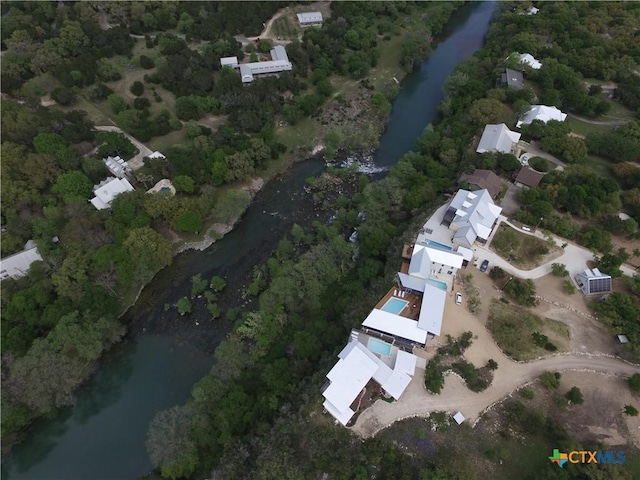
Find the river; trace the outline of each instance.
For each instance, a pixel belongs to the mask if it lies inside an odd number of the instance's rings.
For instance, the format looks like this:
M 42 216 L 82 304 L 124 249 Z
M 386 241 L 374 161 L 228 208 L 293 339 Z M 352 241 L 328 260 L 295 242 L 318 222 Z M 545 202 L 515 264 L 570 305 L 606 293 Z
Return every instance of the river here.
M 309 212 L 298 208 L 297 198 L 302 198 L 305 179 L 321 172 L 325 166 L 317 159 L 298 163 L 288 172 L 271 182 L 260 192 L 235 229 L 204 252 L 187 252 L 176 257 L 173 265 L 160 272 L 143 291 L 137 303 L 127 314 L 134 332 L 105 358 L 97 373 L 79 392 L 77 404 L 64 410 L 54 418 L 42 420 L 34 427 L 33 432 L 2 461 L 2 478 L 6 480 L 101 479 L 133 479 L 149 473 L 152 468 L 146 453 L 145 438 L 149 423 L 157 411 L 185 401 L 193 384 L 207 373 L 213 361 L 211 351 L 232 327 L 227 321 L 211 320 L 201 304 L 190 316 L 180 317 L 173 308 L 165 312 L 164 304 L 173 304 L 190 290 L 190 277 L 200 272 L 206 279 L 218 274 L 226 279 L 229 286 L 225 294 L 227 304 L 238 303 L 233 297 L 256 263 L 264 261 L 282 236 L 295 223 L 309 223 Z M 457 64 L 482 46 L 495 5 L 493 1 L 465 5 L 456 12 L 431 57 L 403 81 L 400 92 L 394 101 L 391 117 L 374 158 L 377 167 L 390 167 L 412 148 L 427 124 L 434 120 L 438 104 L 442 101 L 442 86 Z

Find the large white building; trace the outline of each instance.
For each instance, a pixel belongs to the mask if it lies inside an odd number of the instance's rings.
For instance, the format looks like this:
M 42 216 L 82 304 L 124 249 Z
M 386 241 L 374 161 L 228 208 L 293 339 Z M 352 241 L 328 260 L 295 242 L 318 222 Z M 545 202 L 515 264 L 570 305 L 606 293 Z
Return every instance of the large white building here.
M 242 83 L 251 83 L 254 79 L 255 75 L 274 73 L 292 70 L 292 65 L 288 58 L 286 50 L 283 46 L 277 45 L 271 51 L 271 61 L 245 63 L 239 64 L 236 57 L 225 57 L 220 59 L 222 67 L 227 66 L 239 69 L 241 77 Z
M 477 153 L 495 152 L 506 153 L 512 153 L 514 147 L 520 139 L 521 134 L 510 130 L 504 123 L 500 124 L 487 124 L 484 130 L 478 146 L 476 150 Z
M 94 191 L 95 197 L 90 200 L 91 204 L 98 210 L 107 209 L 111 207 L 111 204 L 114 198 L 120 194 L 129 191 L 134 191 L 134 187 L 129 182 L 126 178 L 118 179 L 110 177 L 106 179 L 98 185 L 94 187 Z
M 503 209 L 495 204 L 489 192 L 485 189 L 472 192 L 461 189 L 455 195 L 446 211 L 442 223 L 455 232 L 452 240 L 455 244 L 470 248 L 478 238 L 484 242 L 488 239 L 495 223 Z
M 322 393 L 325 399 L 323 406 L 337 421 L 346 426 L 357 410 L 354 404 L 366 386 L 372 379 L 378 383 L 388 395 L 398 400 L 410 382 L 415 371 L 417 358 L 412 354 L 399 350 L 396 355 L 395 362 L 392 368 L 356 339 L 352 339 L 338 355 L 339 361 L 326 376 L 330 381 Z
M 520 118 L 516 125 L 517 128 L 524 124 L 529 124 L 535 120 L 539 120 L 545 123 L 554 120 L 562 122 L 566 119 L 567 115 L 555 107 L 554 106 L 534 105 L 524 116 Z
M 10 278 L 19 278 L 27 274 L 31 264 L 34 262 L 43 260 L 36 247 L 34 241 L 30 240 L 25 245 L 24 250 L 15 254 L 11 255 L 0 260 L 0 280 L 4 280 Z

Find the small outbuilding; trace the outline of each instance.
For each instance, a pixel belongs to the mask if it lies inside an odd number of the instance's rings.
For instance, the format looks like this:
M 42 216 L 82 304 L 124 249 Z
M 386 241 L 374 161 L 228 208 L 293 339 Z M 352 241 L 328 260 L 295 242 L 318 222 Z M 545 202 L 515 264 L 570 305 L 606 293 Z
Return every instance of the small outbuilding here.
M 321 12 L 306 12 L 297 14 L 297 16 L 300 26 L 306 26 L 319 25 L 323 23 L 323 18 Z
M 532 169 L 527 167 L 522 167 L 518 173 L 514 181 L 515 185 L 519 187 L 528 187 L 533 188 L 538 186 L 545 175 Z
M 575 280 L 578 286 L 585 295 L 604 294 L 610 292 L 612 289 L 612 277 L 599 271 L 598 267 L 591 269 L 587 269 L 575 276 Z
M 536 119 L 546 123 L 553 120 L 564 122 L 567 116 L 568 115 L 553 106 L 535 105 L 516 123 L 516 128 L 518 128 L 524 124 L 529 124 Z
M 462 413 L 458 411 L 457 413 L 453 415 L 453 418 L 459 426 L 461 424 L 466 420 Z
M 517 71 L 507 68 L 503 74 L 501 80 L 503 85 L 514 88 L 519 90 L 524 88 L 524 81 L 522 72 Z

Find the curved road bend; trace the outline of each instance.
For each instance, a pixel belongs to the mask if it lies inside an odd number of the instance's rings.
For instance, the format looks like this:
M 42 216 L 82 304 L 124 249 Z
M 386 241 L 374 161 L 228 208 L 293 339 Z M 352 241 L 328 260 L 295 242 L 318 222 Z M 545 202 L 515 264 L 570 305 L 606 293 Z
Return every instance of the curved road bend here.
M 416 375 L 400 400 L 392 404 L 379 400 L 375 404 L 360 415 L 351 430 L 363 437 L 370 437 L 399 420 L 416 416 L 424 416 L 433 411 L 460 411 L 472 424 L 484 410 L 501 400 L 522 385 L 532 381 L 544 371 L 564 371 L 568 370 L 589 371 L 624 377 L 628 377 L 640 371 L 640 367 L 609 356 L 591 356 L 575 353 L 559 355 L 528 363 L 519 364 L 503 357 L 496 372 L 492 385 L 485 391 L 476 394 L 468 389 L 460 379 L 452 375 L 448 375 L 443 392 L 439 395 L 428 394 L 423 385 L 422 370 L 417 370 Z

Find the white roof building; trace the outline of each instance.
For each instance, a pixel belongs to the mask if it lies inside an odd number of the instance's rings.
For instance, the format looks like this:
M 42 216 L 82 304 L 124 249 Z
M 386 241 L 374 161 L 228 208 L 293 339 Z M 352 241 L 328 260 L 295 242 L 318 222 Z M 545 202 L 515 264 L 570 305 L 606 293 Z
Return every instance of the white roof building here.
M 36 247 L 32 245 L 35 243 L 29 240 L 25 246 L 24 250 L 15 254 L 11 255 L 0 260 L 0 280 L 4 280 L 10 278 L 19 278 L 25 276 L 28 272 L 30 265 L 34 262 L 43 260 Z
M 124 177 L 131 172 L 131 169 L 127 162 L 118 156 L 114 157 L 109 156 L 103 160 L 106 166 L 112 174 L 119 178 L 123 178 Z
M 526 54 L 519 54 L 520 63 L 525 64 L 536 70 L 540 69 L 542 65 L 542 63 L 536 59 L 530 54 L 528 53 L 524 53 Z
M 238 65 L 238 60 L 236 56 L 231 56 L 233 57 L 224 57 L 220 58 L 220 62 L 222 67 L 226 66 L 230 66 L 235 69 Z
M 533 6 L 531 6 L 527 11 L 527 15 L 534 15 L 538 13 L 540 11 L 539 8 L 537 8 Z
M 529 124 L 535 120 L 539 120 L 545 123 L 552 120 L 556 120 L 561 122 L 565 121 L 567 114 L 562 112 L 554 106 L 534 105 L 516 124 L 517 129 L 524 124 Z
M 251 83 L 254 79 L 254 75 L 273 73 L 292 70 L 292 65 L 289 60 L 284 46 L 278 45 L 271 50 L 272 61 L 255 62 L 238 64 L 236 57 L 227 57 L 221 58 L 221 66 L 229 65 L 240 70 L 241 79 L 243 83 Z M 235 59 L 235 64 L 233 63 Z
M 90 201 L 95 208 L 99 210 L 110 208 L 113 199 L 120 194 L 129 191 L 134 191 L 133 187 L 126 178 L 120 179 L 112 178 L 108 178 L 93 188 L 95 196 Z
M 351 406 L 371 379 L 375 380 L 387 393 L 398 400 L 410 382 L 415 370 L 417 358 L 413 355 L 403 351 L 398 350 L 393 370 L 358 340 L 353 339 L 338 355 L 340 359 L 327 375 L 330 383 L 322 393 L 325 398 L 324 408 L 342 424 L 346 426 L 355 413 Z
M 378 309 L 374 308 L 367 317 L 362 324 L 365 327 L 369 328 L 398 337 L 402 338 L 421 345 L 425 345 L 427 340 L 427 331 L 419 328 L 417 321 Z
M 439 336 L 441 332 L 443 318 L 447 292 L 426 282 L 418 322 L 418 327 L 435 336 Z
M 166 156 L 160 152 L 158 151 L 156 151 L 151 154 L 150 154 L 148 158 L 153 159 L 159 158 L 164 159 L 166 159 Z
M 504 123 L 500 124 L 487 124 L 484 129 L 483 133 L 476 151 L 478 153 L 492 152 L 511 153 L 515 144 L 520 140 L 521 134 L 510 130 Z
M 472 192 L 466 190 L 460 189 L 453 198 L 444 216 L 443 223 L 449 226 L 450 229 L 455 230 L 453 242 L 464 247 L 470 248 L 478 237 L 485 242 L 489 237 L 493 227 L 503 208 L 496 206 L 489 192 L 485 189 Z
M 306 12 L 302 13 L 298 13 L 297 16 L 299 22 L 301 26 L 305 26 L 319 24 L 323 23 L 323 18 L 321 12 Z

